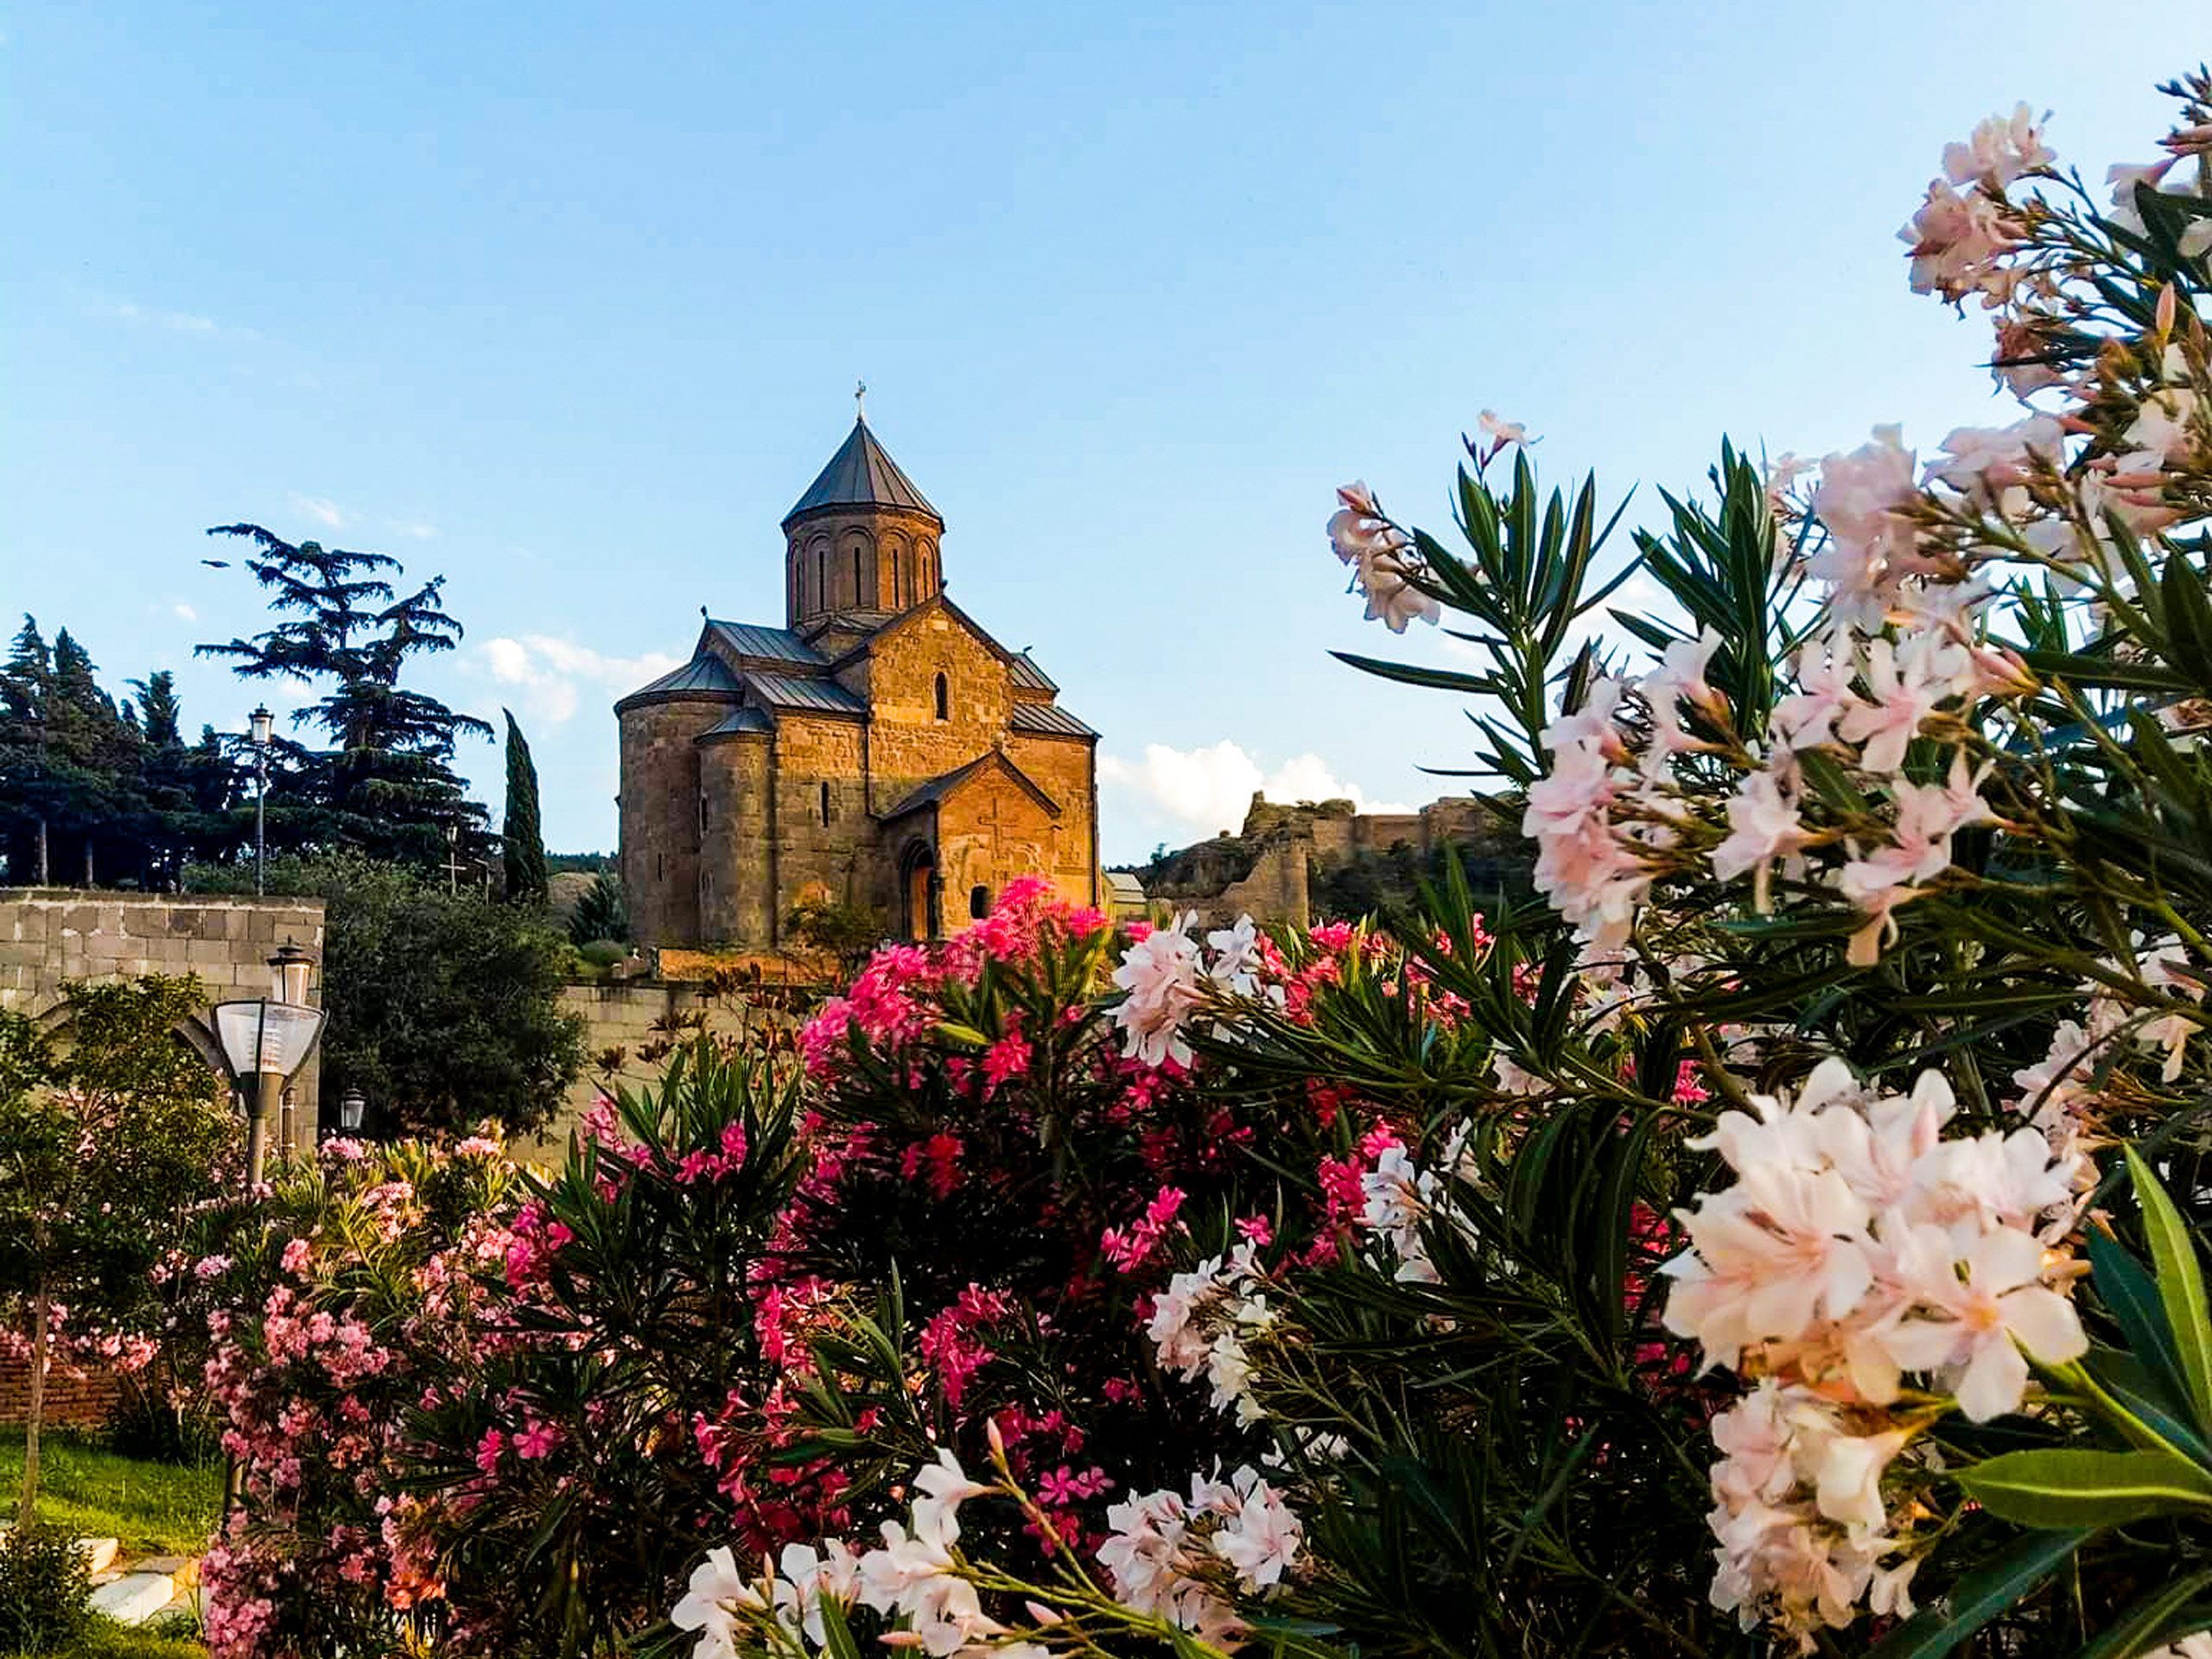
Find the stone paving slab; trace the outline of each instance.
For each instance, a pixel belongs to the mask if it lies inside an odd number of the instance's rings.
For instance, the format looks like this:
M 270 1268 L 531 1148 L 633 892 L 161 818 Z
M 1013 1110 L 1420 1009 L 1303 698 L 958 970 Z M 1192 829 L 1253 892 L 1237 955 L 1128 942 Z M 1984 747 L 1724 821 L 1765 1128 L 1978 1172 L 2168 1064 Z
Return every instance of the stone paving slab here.
M 90 1603 L 95 1610 L 124 1624 L 141 1624 L 168 1605 L 175 1598 L 176 1587 L 173 1579 L 165 1573 L 131 1572 L 93 1592 Z

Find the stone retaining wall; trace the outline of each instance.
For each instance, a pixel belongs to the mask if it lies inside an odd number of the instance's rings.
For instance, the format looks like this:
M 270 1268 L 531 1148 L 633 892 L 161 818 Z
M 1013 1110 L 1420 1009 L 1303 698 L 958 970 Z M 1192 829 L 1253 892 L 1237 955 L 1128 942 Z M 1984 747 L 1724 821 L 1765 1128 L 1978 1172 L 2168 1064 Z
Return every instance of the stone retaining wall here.
M 266 995 L 271 981 L 268 960 L 281 943 L 292 942 L 320 957 L 324 938 L 324 905 L 320 899 L 145 894 L 68 888 L 0 888 L 0 1009 L 23 1014 L 59 1033 L 66 1028 L 67 1011 L 60 995 L 63 980 L 115 980 L 151 974 L 197 976 L 213 1003 Z M 317 1125 L 318 1058 L 313 1055 L 294 1082 L 286 1144 L 313 1146 Z M 177 1035 L 219 1071 L 219 1048 L 205 1017 L 184 1022 Z M 320 969 L 311 981 L 310 1002 L 321 1002 Z

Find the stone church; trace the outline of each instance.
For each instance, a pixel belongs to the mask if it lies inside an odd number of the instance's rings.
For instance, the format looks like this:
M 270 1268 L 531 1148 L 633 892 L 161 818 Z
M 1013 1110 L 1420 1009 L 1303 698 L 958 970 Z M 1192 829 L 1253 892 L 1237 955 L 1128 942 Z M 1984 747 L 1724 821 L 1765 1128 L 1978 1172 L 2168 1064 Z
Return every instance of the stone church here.
M 864 416 L 783 521 L 786 612 L 782 627 L 705 619 L 690 661 L 619 701 L 620 868 L 634 934 L 643 944 L 771 948 L 784 942 L 794 906 L 823 899 L 872 912 L 887 937 L 941 938 L 984 913 L 1007 880 L 1041 873 L 1070 900 L 1099 903 L 1094 730 L 1057 703 L 1057 685 L 1025 652 L 1007 650 L 949 598 L 939 555 L 944 522 L 877 441 Z

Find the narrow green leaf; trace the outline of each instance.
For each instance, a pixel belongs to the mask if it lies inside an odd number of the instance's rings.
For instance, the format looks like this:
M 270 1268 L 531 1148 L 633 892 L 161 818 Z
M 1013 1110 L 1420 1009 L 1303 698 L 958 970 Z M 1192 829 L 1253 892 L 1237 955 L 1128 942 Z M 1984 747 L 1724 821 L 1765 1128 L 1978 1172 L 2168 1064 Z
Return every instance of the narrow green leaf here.
M 1942 1604 L 1924 1608 L 1891 1632 L 1866 1655 L 1866 1659 L 1941 1659 L 1970 1639 L 1983 1625 L 2016 1604 L 2059 1567 L 2093 1535 L 2086 1530 L 2068 1530 L 2031 1531 L 1986 1564 L 1962 1576 Z
M 2208 1309 L 2205 1287 L 2190 1230 L 2150 1167 L 2132 1146 L 2125 1149 L 2128 1166 L 2143 1213 L 2161 1300 L 2172 1332 L 2182 1372 L 2201 1427 L 2212 1433 L 2212 1309 Z
M 2120 1618 L 2078 1651 L 2074 1659 L 2133 1659 L 2135 1656 L 2174 1638 L 2161 1634 L 2172 1617 L 2199 1592 L 2212 1584 L 2212 1570 L 2202 1570 L 2152 1591 L 2134 1603 Z
M 1967 1493 L 1999 1517 L 2035 1528 L 2106 1528 L 2127 1523 L 2152 1515 L 2212 1509 L 2212 1472 L 2172 1452 L 2146 1450 L 2112 1452 L 2069 1447 L 2005 1453 L 1960 1471 L 1956 1478 Z
M 824 1638 L 823 1650 L 830 1659 L 861 1659 L 860 1649 L 846 1619 L 843 1605 L 835 1595 L 823 1595 L 818 1599 Z
M 2212 1468 L 2212 1446 L 2192 1426 L 2178 1385 L 2131 1353 L 2094 1346 L 2082 1363 L 2091 1379 L 2120 1408 L 2135 1418 L 2140 1428 L 2187 1456 Z M 2132 1434 L 2139 1445 L 2149 1443 Z
M 2100 1299 L 2127 1338 L 2132 1356 L 2171 1395 L 2176 1407 L 2186 1409 L 2189 1395 L 2179 1357 L 2155 1281 L 2147 1269 L 2125 1246 L 2094 1228 L 2088 1230 L 2088 1252 L 2092 1267 L 2091 1283 Z

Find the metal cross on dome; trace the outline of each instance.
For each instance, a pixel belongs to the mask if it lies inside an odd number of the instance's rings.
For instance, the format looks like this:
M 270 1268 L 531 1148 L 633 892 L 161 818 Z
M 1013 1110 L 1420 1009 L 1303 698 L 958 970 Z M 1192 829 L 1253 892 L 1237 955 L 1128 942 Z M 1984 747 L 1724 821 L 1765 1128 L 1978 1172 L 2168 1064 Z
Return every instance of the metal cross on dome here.
M 865 379 L 857 381 L 855 395 L 856 408 L 856 419 L 864 423 L 865 417 L 864 400 L 868 389 Z

